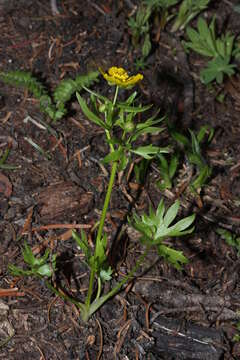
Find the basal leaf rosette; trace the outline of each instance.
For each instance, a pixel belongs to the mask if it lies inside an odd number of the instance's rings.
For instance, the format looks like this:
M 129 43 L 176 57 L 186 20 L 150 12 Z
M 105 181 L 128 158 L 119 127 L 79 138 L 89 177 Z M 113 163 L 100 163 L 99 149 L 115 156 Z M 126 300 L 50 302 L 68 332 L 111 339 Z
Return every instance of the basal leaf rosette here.
M 143 79 L 143 75 L 139 73 L 135 75 L 131 76 L 130 77 L 126 70 L 120 67 L 114 67 L 116 66 L 109 68 L 107 72 L 104 72 L 100 67 L 99 70 L 105 79 L 109 84 L 110 85 L 116 85 L 120 87 L 127 88 L 133 87 L 135 85 L 140 81 Z

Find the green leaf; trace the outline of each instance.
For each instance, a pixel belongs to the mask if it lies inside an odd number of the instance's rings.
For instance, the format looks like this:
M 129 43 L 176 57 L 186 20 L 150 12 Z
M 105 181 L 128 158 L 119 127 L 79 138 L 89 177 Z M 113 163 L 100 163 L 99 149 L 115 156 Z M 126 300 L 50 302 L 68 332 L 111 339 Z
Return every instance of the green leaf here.
M 131 106 L 127 105 L 124 101 L 124 103 L 117 103 L 117 107 L 125 111 L 126 112 L 132 112 L 137 114 L 138 113 L 144 112 L 152 107 L 151 103 L 150 105 L 134 107 L 135 106 Z
M 148 56 L 151 50 L 152 44 L 151 46 L 150 36 L 148 32 L 145 36 L 144 41 L 142 48 L 142 54 L 144 58 Z
M 161 154 L 157 154 L 159 155 L 157 156 L 160 161 L 160 164 L 159 164 L 161 171 L 166 172 L 168 172 L 168 163 L 165 157 L 163 157 L 165 156 Z
M 70 100 L 70 99 L 74 92 L 76 92 L 77 88 L 77 85 L 74 80 L 70 79 L 63 79 L 56 88 L 53 95 L 55 103 L 57 104 L 60 103 L 64 103 Z
M 196 190 L 201 189 L 202 186 L 204 185 L 211 174 L 211 167 L 210 169 L 208 165 L 205 165 L 200 171 L 198 176 L 197 177 L 192 183 L 192 187 Z
M 216 233 L 222 237 L 226 242 L 227 244 L 231 246 L 235 246 L 235 243 L 233 234 L 229 231 L 221 228 L 217 228 L 216 231 Z
M 35 258 L 31 249 L 27 244 L 26 240 L 24 243 L 24 249 L 22 251 L 23 256 L 25 263 L 26 263 L 32 267 L 39 264 L 39 260 Z
M 183 145 L 183 146 L 187 148 L 191 147 L 191 143 L 187 137 L 180 133 L 172 130 L 170 128 L 170 133 L 173 138 L 179 143 Z
M 180 203 L 178 199 L 168 210 L 166 214 L 163 219 L 164 225 L 167 227 L 171 224 L 176 217 L 180 206 Z
M 90 249 L 88 243 L 86 234 L 84 230 L 82 229 L 81 228 L 80 237 L 74 229 L 72 232 L 72 236 L 74 240 L 75 240 L 77 244 L 83 252 L 87 259 L 90 257 Z
M 178 251 L 171 248 L 165 245 L 159 245 L 158 248 L 158 252 L 159 256 L 161 256 L 168 262 L 172 265 L 178 270 L 181 270 L 183 265 L 187 263 L 188 263 L 188 259 L 183 255 L 182 251 Z
M 101 118 L 100 118 L 91 111 L 88 107 L 85 101 L 80 95 L 78 92 L 76 93 L 77 99 L 80 105 L 82 110 L 86 117 L 94 123 L 105 129 L 108 129 L 108 127 Z
M 157 225 L 159 225 L 163 220 L 164 213 L 165 211 L 165 207 L 163 199 L 161 199 L 158 205 L 156 212 L 156 217 L 158 220 Z
M 135 132 L 135 133 L 132 137 L 132 141 L 138 140 L 136 139 L 142 135 L 147 134 L 158 134 L 162 132 L 163 130 L 164 132 L 164 128 L 158 127 L 146 127 L 140 130 Z
M 120 149 L 113 151 L 106 156 L 104 157 L 103 162 L 104 163 L 108 163 L 120 160 L 123 155 L 124 155 L 123 150 L 124 149 Z
M 9 266 L 9 269 L 14 275 L 19 276 L 27 276 L 34 275 L 51 277 L 56 268 L 56 255 L 53 255 L 51 260 L 50 263 L 48 259 L 49 255 L 49 250 L 47 249 L 42 257 L 36 258 L 33 253 L 31 249 L 27 244 L 25 240 L 24 244 L 24 248 L 22 250 L 24 261 L 28 266 L 30 268 L 29 270 L 25 270 L 12 265 Z
M 212 139 L 214 134 L 214 129 L 207 125 L 204 125 L 203 127 L 202 125 L 197 135 L 197 140 L 199 144 L 202 142 L 206 134 L 209 132 L 209 135 L 207 140 L 209 143 Z
M 96 244 L 94 257 L 95 267 L 96 265 L 96 270 L 99 274 L 102 269 L 103 269 L 103 265 L 104 265 L 107 259 L 107 257 L 105 253 L 107 244 L 107 237 L 106 233 L 105 233 L 100 240 L 97 241 Z
M 9 264 L 8 267 L 9 272 L 14 276 L 30 276 L 32 275 L 32 271 L 30 270 L 24 270 L 12 264 Z
M 171 180 L 175 174 L 179 163 L 178 156 L 175 154 L 174 154 L 171 159 L 169 167 L 169 174 Z
M 201 71 L 201 79 L 204 84 L 208 84 L 214 80 L 216 80 L 218 84 L 222 83 L 224 74 L 231 76 L 235 73 L 235 70 L 234 70 L 236 66 L 232 64 L 229 64 L 227 59 L 223 59 L 219 57 L 217 57 L 208 63 L 208 67 L 205 69 Z
M 180 236 L 180 232 L 181 233 L 191 226 L 195 219 L 195 214 L 193 214 L 185 218 L 180 220 L 174 225 L 169 229 L 171 229 L 172 228 L 174 233 L 175 232 L 179 234 L 173 236 Z M 192 228 L 189 228 L 190 232 L 192 232 Z
M 42 276 L 44 276 L 51 277 L 52 275 L 52 270 L 49 264 L 45 264 L 41 266 L 36 270 L 36 273 Z
M 96 82 L 98 81 L 99 73 L 100 75 L 99 71 L 92 71 L 85 75 L 78 75 L 75 80 L 77 87 L 80 91 L 81 88 L 88 87 L 94 82 Z
M 214 18 L 211 25 L 208 29 L 207 21 L 202 18 L 199 18 L 197 26 L 198 26 L 199 34 L 201 39 L 206 42 L 207 47 L 208 45 L 209 52 L 212 54 L 209 56 L 216 56 L 217 54 L 216 44 L 215 31 L 214 32 L 215 26 L 215 22 Z M 211 28 L 212 30 L 212 31 L 210 30 Z
M 170 151 L 169 147 L 161 148 L 157 146 L 153 146 L 151 143 L 151 145 L 143 146 L 141 146 L 134 150 L 132 150 L 130 151 L 136 154 L 141 156 L 146 159 L 150 159 L 154 158 L 156 154 L 161 153 L 167 153 Z
M 100 277 L 102 281 L 110 281 L 112 279 L 112 275 L 113 271 L 111 268 L 112 267 L 108 267 L 108 269 L 104 270 L 106 269 L 102 269 L 100 272 Z
M 128 97 L 129 98 L 125 101 L 127 105 L 131 105 L 134 100 L 135 99 L 137 95 L 137 91 L 135 91 Z

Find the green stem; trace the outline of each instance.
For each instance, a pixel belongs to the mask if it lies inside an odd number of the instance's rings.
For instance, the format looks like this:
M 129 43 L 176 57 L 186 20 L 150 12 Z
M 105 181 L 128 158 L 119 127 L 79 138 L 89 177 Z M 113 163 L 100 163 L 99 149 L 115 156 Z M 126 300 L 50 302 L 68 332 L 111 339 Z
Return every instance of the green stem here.
M 103 209 L 101 215 L 100 221 L 97 234 L 96 241 L 94 257 L 96 258 L 97 256 L 97 250 L 99 249 L 99 245 L 98 245 L 102 238 L 103 229 L 107 212 L 110 200 L 113 187 L 115 178 L 117 171 L 118 166 L 118 162 L 117 161 L 113 163 L 107 191 L 105 198 Z M 96 272 L 94 265 L 91 269 L 88 291 L 87 297 L 85 303 L 85 304 L 88 310 L 89 309 L 93 290 L 94 280 Z M 118 87 L 117 85 L 116 89 L 113 102 L 113 107 L 115 106 L 117 98 L 118 92 Z M 111 135 L 109 131 L 105 130 L 107 138 L 109 141 L 111 139 Z M 110 149 L 112 153 L 114 151 L 114 147 L 110 142 Z
M 129 273 L 126 277 L 122 280 L 108 293 L 104 296 L 108 296 L 107 297 L 106 301 L 108 299 L 117 293 L 124 284 L 129 281 L 129 280 L 136 272 L 139 267 L 140 267 L 148 253 L 150 249 L 149 245 L 145 250 L 143 254 L 140 256 L 132 270 Z
M 97 280 L 98 284 L 98 288 L 96 298 L 97 299 L 100 297 L 101 293 L 101 280 L 100 275 Z
M 63 300 L 68 301 L 72 303 L 78 307 L 82 312 L 84 308 L 84 304 L 80 302 L 65 294 L 64 294 L 58 290 L 53 286 L 51 285 L 49 281 L 45 280 L 44 282 L 47 287 L 58 296 L 63 299 Z
M 88 291 L 87 296 L 85 303 L 86 307 L 89 308 L 90 306 L 91 299 L 92 295 L 94 282 L 95 274 L 96 273 L 95 270 L 94 266 L 92 267 L 91 268 L 89 283 Z
M 97 234 L 95 249 L 95 253 L 94 255 L 96 258 L 96 250 L 99 248 L 98 244 L 101 240 L 103 231 L 104 224 L 110 200 L 116 174 L 118 165 L 118 162 L 114 162 L 112 166 L 111 174 L 110 177 L 107 191 L 101 216 Z M 88 292 L 85 304 L 88 308 L 90 306 L 91 298 L 93 290 L 94 280 L 96 271 L 94 265 L 91 269 L 89 284 Z
M 106 216 L 110 200 L 113 187 L 116 174 L 118 166 L 118 162 L 117 161 L 113 163 L 110 177 L 107 191 L 104 203 L 103 209 L 101 215 L 100 222 L 97 235 L 96 244 L 96 249 L 97 247 L 97 243 L 101 240 L 102 236 L 103 229 Z
M 113 106 L 115 106 L 118 94 L 119 88 L 119 86 L 116 86 L 116 88 L 113 102 Z
M 136 263 L 134 267 L 127 276 L 116 285 L 111 291 L 104 295 L 99 298 L 96 297 L 96 298 L 93 302 L 88 309 L 88 311 L 84 313 L 84 319 L 82 315 L 83 321 L 87 321 L 91 315 L 99 309 L 107 300 L 115 295 L 121 288 L 124 284 L 128 282 L 131 277 L 132 277 L 143 262 L 151 247 L 147 247 L 144 252 L 139 258 Z

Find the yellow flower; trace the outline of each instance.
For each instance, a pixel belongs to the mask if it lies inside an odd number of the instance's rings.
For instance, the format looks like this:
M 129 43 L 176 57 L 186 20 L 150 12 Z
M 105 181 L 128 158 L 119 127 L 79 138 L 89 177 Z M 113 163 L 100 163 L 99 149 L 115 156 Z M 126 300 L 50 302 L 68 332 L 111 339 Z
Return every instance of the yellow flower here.
M 103 76 L 108 82 L 111 85 L 117 85 L 121 87 L 131 87 L 135 85 L 135 84 L 143 79 L 143 75 L 142 74 L 138 74 L 133 76 L 129 76 L 127 72 L 122 68 L 115 67 L 111 67 L 106 74 L 100 67 L 99 70 Z

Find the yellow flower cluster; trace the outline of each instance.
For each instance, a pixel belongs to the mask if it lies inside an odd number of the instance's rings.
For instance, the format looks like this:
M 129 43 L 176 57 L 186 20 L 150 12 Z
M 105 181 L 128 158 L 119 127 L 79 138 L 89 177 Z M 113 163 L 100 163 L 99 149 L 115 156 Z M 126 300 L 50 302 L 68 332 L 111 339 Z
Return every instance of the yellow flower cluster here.
M 138 74 L 133 76 L 129 76 L 127 72 L 122 68 L 115 67 L 111 67 L 106 74 L 100 67 L 99 69 L 105 79 L 112 85 L 116 85 L 122 87 L 131 87 L 135 85 L 135 84 L 143 79 L 143 75 L 142 74 Z

